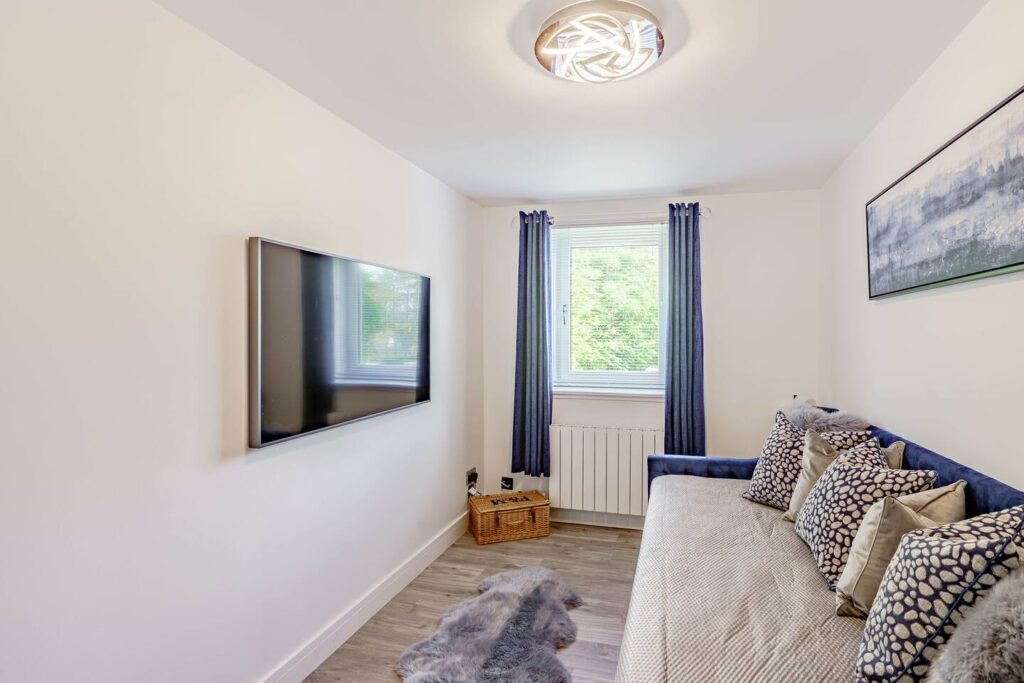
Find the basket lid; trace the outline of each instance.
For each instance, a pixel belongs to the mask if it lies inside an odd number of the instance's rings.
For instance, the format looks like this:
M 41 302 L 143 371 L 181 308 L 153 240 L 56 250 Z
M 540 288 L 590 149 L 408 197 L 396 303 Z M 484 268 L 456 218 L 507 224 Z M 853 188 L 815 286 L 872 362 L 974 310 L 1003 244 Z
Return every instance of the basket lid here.
M 538 491 L 530 491 L 526 492 L 509 492 L 502 494 L 475 496 L 470 499 L 471 506 L 479 513 L 495 512 L 543 506 L 550 504 L 548 498 Z

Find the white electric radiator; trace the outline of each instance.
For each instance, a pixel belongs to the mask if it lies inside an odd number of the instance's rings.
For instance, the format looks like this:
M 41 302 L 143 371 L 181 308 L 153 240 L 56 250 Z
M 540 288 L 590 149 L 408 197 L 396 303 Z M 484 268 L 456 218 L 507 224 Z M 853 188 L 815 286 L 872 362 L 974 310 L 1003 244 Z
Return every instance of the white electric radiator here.
M 629 429 L 564 425 L 552 425 L 550 434 L 551 456 L 550 498 L 553 508 L 635 515 L 645 515 L 647 506 L 647 455 L 664 453 L 664 431 L 649 429 Z

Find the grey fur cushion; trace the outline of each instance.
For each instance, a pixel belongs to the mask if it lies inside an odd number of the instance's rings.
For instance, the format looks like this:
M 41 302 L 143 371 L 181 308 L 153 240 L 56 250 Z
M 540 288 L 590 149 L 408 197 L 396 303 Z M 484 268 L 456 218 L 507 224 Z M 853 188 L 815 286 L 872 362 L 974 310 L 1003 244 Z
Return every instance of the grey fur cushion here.
M 858 431 L 867 429 L 870 425 L 866 420 L 845 411 L 827 412 L 813 405 L 797 405 L 785 410 L 786 417 L 798 428 L 804 430 L 813 429 L 820 433 L 835 431 Z
M 1017 569 L 999 583 L 977 606 L 958 627 L 933 666 L 930 681 L 936 683 L 979 683 L 1024 681 L 1024 570 Z

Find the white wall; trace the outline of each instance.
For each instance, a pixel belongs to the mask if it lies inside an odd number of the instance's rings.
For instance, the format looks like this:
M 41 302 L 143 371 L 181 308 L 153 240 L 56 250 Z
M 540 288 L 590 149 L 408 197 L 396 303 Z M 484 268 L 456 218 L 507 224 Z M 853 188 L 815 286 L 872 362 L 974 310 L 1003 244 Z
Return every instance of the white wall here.
M 831 302 L 824 320 L 826 398 L 939 452 L 1017 486 L 1024 487 L 1024 453 L 1015 430 L 1024 404 L 1024 274 L 1019 273 L 875 301 L 867 300 L 864 203 L 1024 83 L 1024 45 L 1019 32 L 1024 23 L 1024 4 L 1017 0 L 991 0 L 827 182 L 822 194 L 823 227 L 826 234 L 826 284 L 822 300 Z
M 710 209 L 711 217 L 702 221 L 702 258 L 707 436 L 709 454 L 739 457 L 756 457 L 771 425 L 775 408 L 788 404 L 793 394 L 817 395 L 820 340 L 819 302 L 815 291 L 820 280 L 820 209 L 817 191 L 685 197 Z M 484 365 L 484 433 L 485 469 L 482 482 L 487 490 L 498 490 L 501 477 L 509 474 L 514 373 L 518 221 L 519 206 L 484 209 L 483 293 Z M 663 401 L 589 400 L 556 398 L 553 408 L 554 423 L 662 428 L 664 411 Z M 540 205 L 557 218 L 638 213 L 667 212 L 667 204 L 675 198 Z M 524 485 L 541 483 L 523 480 Z
M 464 470 L 480 462 L 479 207 L 157 6 L 132 0 L 5 0 L 0 11 L 0 230 L 0 319 L 3 352 L 0 357 L 0 681 L 252 681 L 262 679 L 464 511 Z M 246 236 L 256 234 L 433 275 L 433 403 L 255 452 L 246 450 Z

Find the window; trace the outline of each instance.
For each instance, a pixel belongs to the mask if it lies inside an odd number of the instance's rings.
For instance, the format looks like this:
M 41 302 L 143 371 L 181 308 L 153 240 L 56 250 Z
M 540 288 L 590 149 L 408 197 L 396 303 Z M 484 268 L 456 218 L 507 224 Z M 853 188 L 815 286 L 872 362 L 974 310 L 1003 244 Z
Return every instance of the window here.
M 362 263 L 337 260 L 335 275 L 335 301 L 341 313 L 335 316 L 335 350 L 337 381 L 344 383 L 376 382 L 407 386 L 416 382 L 419 336 L 420 280 L 417 276 Z
M 551 243 L 553 299 L 552 324 L 554 383 L 556 387 L 581 387 L 635 389 L 664 389 L 663 340 L 667 231 L 665 225 L 635 225 L 553 229 Z

